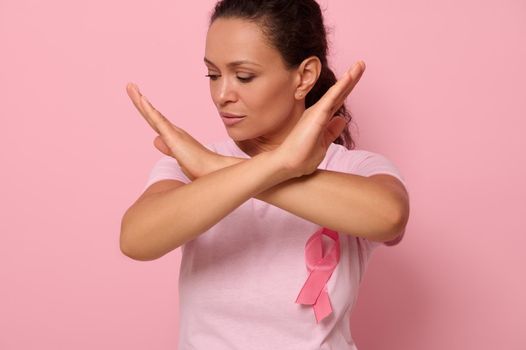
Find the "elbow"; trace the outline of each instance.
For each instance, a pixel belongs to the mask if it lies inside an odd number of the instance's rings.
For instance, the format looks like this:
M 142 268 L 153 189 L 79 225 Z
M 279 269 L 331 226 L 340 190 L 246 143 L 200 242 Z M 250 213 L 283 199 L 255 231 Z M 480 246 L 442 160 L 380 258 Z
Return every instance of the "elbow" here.
M 150 261 L 159 258 L 146 254 L 143 249 L 139 249 L 137 243 L 133 243 L 137 240 L 132 239 L 133 235 L 129 228 L 131 226 L 126 219 L 126 213 L 121 220 L 121 225 L 119 241 L 119 246 L 121 253 L 130 258 L 134 260 L 141 261 Z
M 121 253 L 130 258 L 136 260 L 138 260 L 130 240 L 129 220 L 127 218 L 128 211 L 126 211 L 121 220 L 120 231 L 119 242 L 119 246 Z
M 408 222 L 410 214 L 410 207 L 409 200 L 408 196 L 405 196 L 400 202 L 400 206 L 399 215 L 397 216 L 397 220 L 396 222 L 399 232 L 403 233 Z
M 126 228 L 126 226 L 123 219 L 121 226 L 120 236 L 119 241 L 119 245 L 121 253 L 130 258 L 134 260 L 144 260 L 137 254 L 136 250 L 129 237 L 130 237 L 129 231 Z
M 134 260 L 143 261 L 147 260 L 149 259 L 144 259 L 144 257 L 140 256 L 129 242 L 128 240 L 124 239 L 124 235 L 122 231 L 121 230 L 120 245 L 120 249 L 121 253 L 130 258 Z
M 130 258 L 137 261 L 150 261 L 155 260 L 159 258 L 159 256 L 152 256 L 138 249 L 132 244 L 131 245 L 130 241 L 123 238 L 124 236 L 121 231 L 120 248 L 121 253 Z
M 387 238 L 383 241 L 389 243 L 389 245 L 398 243 L 402 238 L 405 232 L 406 227 L 409 219 L 409 203 L 406 199 L 399 202 L 399 208 L 392 222 L 391 228 L 389 231 L 390 233 Z
M 399 224 L 393 227 L 391 231 L 391 235 L 386 239 L 383 241 L 388 245 L 394 245 L 399 243 L 402 239 L 404 235 L 405 231 L 405 224 Z

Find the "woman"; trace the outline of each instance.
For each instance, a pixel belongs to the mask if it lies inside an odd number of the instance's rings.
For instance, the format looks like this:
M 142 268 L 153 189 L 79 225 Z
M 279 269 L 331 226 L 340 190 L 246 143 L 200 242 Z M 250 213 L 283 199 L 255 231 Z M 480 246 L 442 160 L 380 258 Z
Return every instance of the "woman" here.
M 210 19 L 204 59 L 210 81 L 211 96 L 230 138 L 222 142 L 202 145 L 185 131 L 171 123 L 149 103 L 134 84 L 128 84 L 127 92 L 140 113 L 157 133 L 154 144 L 164 155 L 152 169 L 144 192 L 126 212 L 122 221 L 120 244 L 124 254 L 139 261 L 156 259 L 181 246 L 182 257 L 179 281 L 180 313 L 179 349 L 356 349 L 349 328 L 349 317 L 372 248 L 382 244 L 394 245 L 402 238 L 409 215 L 409 201 L 404 181 L 394 164 L 382 155 L 362 150 L 353 150 L 354 144 L 346 127 L 351 118 L 343 103 L 365 70 L 364 62 L 358 62 L 337 81 L 327 62 L 327 39 L 320 6 L 313 0 L 224 0 L 217 3 Z

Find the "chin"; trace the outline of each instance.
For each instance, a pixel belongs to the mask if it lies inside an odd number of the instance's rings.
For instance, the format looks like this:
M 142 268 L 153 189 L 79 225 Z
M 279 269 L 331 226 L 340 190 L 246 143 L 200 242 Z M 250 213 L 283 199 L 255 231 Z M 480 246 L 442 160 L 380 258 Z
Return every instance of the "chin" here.
M 248 136 L 246 133 L 232 132 L 232 130 L 227 129 L 227 133 L 230 138 L 235 141 L 242 141 L 252 139 L 253 137 Z

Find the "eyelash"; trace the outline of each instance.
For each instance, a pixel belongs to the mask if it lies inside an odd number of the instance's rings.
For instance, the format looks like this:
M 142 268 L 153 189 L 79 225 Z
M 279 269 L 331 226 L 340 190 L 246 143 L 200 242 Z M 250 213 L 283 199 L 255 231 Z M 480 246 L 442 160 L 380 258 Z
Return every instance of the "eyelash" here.
M 245 78 L 237 77 L 241 82 L 246 83 L 250 82 L 254 77 Z M 209 75 L 205 75 L 205 77 L 209 77 L 212 81 L 215 81 L 219 75 L 215 75 L 207 74 Z

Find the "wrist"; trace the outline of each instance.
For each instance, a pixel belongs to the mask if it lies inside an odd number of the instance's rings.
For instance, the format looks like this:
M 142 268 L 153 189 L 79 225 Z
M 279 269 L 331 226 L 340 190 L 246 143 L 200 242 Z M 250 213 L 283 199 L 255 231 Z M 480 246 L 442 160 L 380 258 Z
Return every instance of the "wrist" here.
M 246 159 L 240 158 L 239 158 L 217 154 L 217 156 L 210 162 L 205 170 L 199 177 L 204 176 L 208 174 L 216 171 L 233 165 L 245 160 Z
M 282 154 L 275 150 L 272 151 L 267 151 L 257 154 L 267 159 L 268 164 L 271 165 L 275 172 L 282 174 L 283 177 L 287 179 L 302 176 L 297 174 L 295 170 L 288 167 L 286 162 L 286 158 L 282 157 Z M 215 170 L 237 164 L 241 162 L 247 161 L 250 159 L 236 157 L 232 156 L 222 156 L 219 160 Z M 263 156 L 262 153 L 266 153 Z
M 280 174 L 279 176 L 284 180 L 300 176 L 286 166 L 286 162 L 282 160 L 281 154 L 276 151 L 267 151 L 265 155 L 262 155 L 274 169 L 276 173 Z M 203 173 L 198 177 L 204 176 L 208 174 L 227 167 L 243 162 L 248 161 L 249 159 L 231 156 L 226 156 L 218 154 Z

